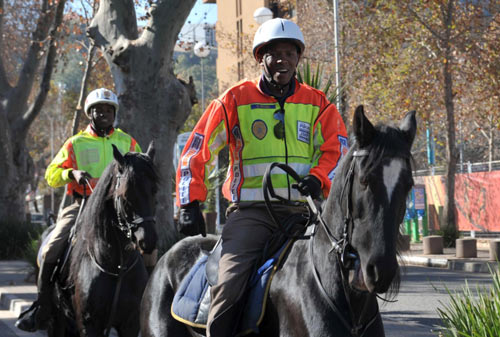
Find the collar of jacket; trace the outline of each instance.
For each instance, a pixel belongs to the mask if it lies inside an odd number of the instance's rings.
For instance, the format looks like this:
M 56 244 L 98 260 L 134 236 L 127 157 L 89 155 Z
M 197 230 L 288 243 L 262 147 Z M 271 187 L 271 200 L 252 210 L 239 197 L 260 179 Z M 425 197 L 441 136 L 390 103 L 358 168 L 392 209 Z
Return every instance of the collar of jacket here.
M 89 134 L 94 137 L 99 137 L 99 136 L 92 127 L 91 124 L 88 124 L 87 129 L 86 127 L 85 132 Z M 112 127 L 108 134 L 105 136 L 110 136 L 114 133 L 115 129 Z

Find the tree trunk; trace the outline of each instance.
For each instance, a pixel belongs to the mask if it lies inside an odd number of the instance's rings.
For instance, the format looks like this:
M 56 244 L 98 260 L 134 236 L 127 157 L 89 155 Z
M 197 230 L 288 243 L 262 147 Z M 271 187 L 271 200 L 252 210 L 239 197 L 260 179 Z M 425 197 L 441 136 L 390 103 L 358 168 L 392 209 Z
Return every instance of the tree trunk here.
M 453 59 L 451 48 L 451 26 L 453 19 L 453 1 L 449 1 L 447 8 L 443 12 L 445 16 L 443 21 L 444 27 L 444 36 L 442 41 L 442 47 L 444 51 L 443 77 L 444 79 L 444 97 L 447 121 L 447 141 L 446 154 L 447 158 L 446 175 L 446 196 L 444 208 L 444 219 L 446 228 L 456 235 L 458 231 L 456 222 L 455 201 L 455 177 L 457 162 L 456 135 L 454 114 L 453 87 L 452 70 L 451 70 Z
M 40 112 L 49 90 L 51 77 L 56 57 L 56 48 L 57 31 L 61 24 L 66 0 L 52 1 L 46 0 L 42 3 L 40 16 L 33 34 L 33 41 L 28 49 L 26 57 L 15 86 L 11 86 L 6 79 L 2 60 L 0 60 L 0 159 L 0 181 L 0 221 L 22 221 L 26 220 L 24 194 L 30 181 L 32 181 L 33 163 L 25 143 L 29 128 Z M 35 96 L 33 103 L 28 107 L 27 102 L 32 90 L 36 76 L 41 76 L 40 86 Z M 3 8 L 3 1 L 0 1 L 0 31 L 1 31 Z M 46 62 L 40 70 L 39 66 L 42 60 Z M 0 49 L 3 43 L 0 38 Z
M 95 45 L 103 50 L 112 73 L 120 105 L 117 118 L 119 127 L 136 138 L 144 149 L 151 140 L 155 141 L 157 157 L 156 162 L 162 177 L 161 185 L 158 195 L 158 206 L 156 212 L 158 230 L 160 237 L 159 247 L 162 251 L 178 240 L 178 236 L 173 224 L 173 199 L 172 195 L 173 165 L 173 147 L 179 130 L 191 111 L 191 106 L 188 91 L 173 74 L 173 51 L 179 32 L 193 5 L 196 0 L 185 0 L 159 1 L 152 5 L 148 13 L 149 20 L 139 37 L 133 0 L 101 0 L 99 9 L 87 30 Z

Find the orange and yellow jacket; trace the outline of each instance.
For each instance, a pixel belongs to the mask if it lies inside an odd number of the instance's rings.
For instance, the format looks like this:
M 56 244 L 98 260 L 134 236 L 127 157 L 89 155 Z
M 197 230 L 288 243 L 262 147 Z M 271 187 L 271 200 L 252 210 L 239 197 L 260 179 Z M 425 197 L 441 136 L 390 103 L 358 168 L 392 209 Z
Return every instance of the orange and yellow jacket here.
M 113 150 L 111 144 L 113 144 L 124 154 L 128 152 L 141 152 L 141 148 L 134 138 L 119 129 L 112 129 L 106 137 L 99 137 L 89 125 L 84 131 L 80 131 L 77 135 L 70 137 L 65 143 L 49 165 L 45 174 L 45 178 L 49 185 L 54 188 L 63 186 L 68 184 L 68 194 L 78 193 L 81 197 L 84 195 L 83 190 L 83 186 L 78 184 L 68 176 L 72 170 L 83 170 L 89 173 L 92 177 L 90 183 L 93 189 L 104 170 L 113 159 Z M 86 192 L 89 196 L 92 192 L 87 188 Z
M 217 154 L 225 145 L 229 144 L 229 167 L 223 187 L 223 196 L 232 202 L 247 201 L 263 201 L 262 180 L 265 172 L 270 163 L 275 162 L 285 163 L 292 167 L 301 177 L 311 173 L 321 181 L 324 196 L 328 195 L 338 162 L 348 147 L 346 129 L 342 119 L 335 106 L 329 102 L 322 92 L 295 80 L 295 90 L 285 101 L 283 107 L 284 137 L 278 138 L 274 131 L 276 126 L 280 121 L 276 114 L 281 108 L 279 103 L 275 98 L 264 93 L 259 86 L 259 80 L 241 82 L 229 89 L 209 105 L 191 134 L 182 152 L 177 172 L 176 196 L 179 207 L 195 200 L 206 201 L 208 177 L 216 162 Z M 291 185 L 296 182 L 277 167 L 271 174 L 272 183 L 276 193 L 291 200 L 299 200 L 303 199 Z

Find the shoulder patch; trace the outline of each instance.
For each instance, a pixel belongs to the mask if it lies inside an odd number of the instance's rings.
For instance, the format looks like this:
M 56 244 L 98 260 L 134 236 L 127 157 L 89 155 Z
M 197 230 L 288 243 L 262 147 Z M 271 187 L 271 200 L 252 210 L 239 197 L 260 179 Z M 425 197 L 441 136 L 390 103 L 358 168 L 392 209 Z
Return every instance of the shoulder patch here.
M 340 143 L 340 149 L 341 157 L 343 157 L 347 154 L 348 150 L 348 141 L 347 137 L 341 136 L 342 135 L 338 135 L 338 139 Z

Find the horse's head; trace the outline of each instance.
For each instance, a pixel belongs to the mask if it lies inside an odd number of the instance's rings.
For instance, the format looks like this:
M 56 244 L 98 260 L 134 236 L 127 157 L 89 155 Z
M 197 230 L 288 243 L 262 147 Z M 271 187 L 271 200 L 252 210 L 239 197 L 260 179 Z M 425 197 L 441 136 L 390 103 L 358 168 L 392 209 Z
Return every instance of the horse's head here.
M 407 113 L 398 128 L 384 125 L 374 127 L 364 115 L 363 106 L 359 106 L 355 111 L 353 126 L 355 141 L 342 166 L 341 173 L 336 179 L 341 178 L 336 185 L 341 184 L 340 198 L 342 213 L 346 219 L 346 232 L 349 245 L 347 249 L 354 252 L 357 265 L 351 272 L 351 286 L 374 293 L 383 293 L 388 290 L 399 271 L 397 259 L 397 244 L 400 225 L 403 221 L 408 193 L 413 185 L 411 148 L 416 132 L 415 111 Z
M 155 207 L 158 178 L 155 166 L 153 162 L 155 152 L 153 143 L 151 142 L 146 153 L 128 153 L 123 156 L 117 148 L 113 145 L 113 153 L 116 163 L 115 181 L 113 195 L 114 204 L 120 229 L 129 237 L 133 234 L 136 242 L 144 253 L 150 253 L 156 248 L 157 235 L 155 224 Z

